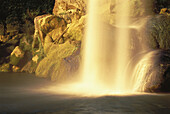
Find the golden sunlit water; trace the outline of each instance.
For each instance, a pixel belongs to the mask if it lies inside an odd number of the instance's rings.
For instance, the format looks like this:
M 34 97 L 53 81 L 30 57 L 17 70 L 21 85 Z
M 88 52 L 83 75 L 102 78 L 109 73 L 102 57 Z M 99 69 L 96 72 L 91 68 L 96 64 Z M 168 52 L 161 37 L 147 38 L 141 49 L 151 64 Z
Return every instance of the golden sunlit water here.
M 116 52 L 116 73 L 114 77 L 112 78 L 115 78 L 114 86 L 113 86 L 116 90 L 117 91 L 124 91 L 122 92 L 128 91 L 128 87 L 130 86 L 125 82 L 129 81 L 127 79 L 128 75 L 125 73 L 125 69 L 129 59 L 128 57 L 129 51 L 128 52 L 129 42 L 129 32 L 127 28 L 128 28 L 129 24 L 129 1 L 123 1 L 122 3 L 118 3 L 121 1 L 117 0 L 116 1 L 117 5 L 116 6 L 116 25 L 118 28 L 116 34 Z
M 57 85 L 57 87 L 52 87 L 48 90 L 55 91 L 59 93 L 71 94 L 86 95 L 125 95 L 136 94 L 138 86 L 139 86 L 140 82 L 135 82 L 140 78 L 141 81 L 144 76 L 141 75 L 137 80 L 131 80 L 132 76 L 130 76 L 128 72 L 133 72 L 131 71 L 127 72 L 126 68 L 128 63 L 130 54 L 129 49 L 130 46 L 129 41 L 129 28 L 132 26 L 129 24 L 130 20 L 129 12 L 130 8 L 129 1 L 127 0 L 123 1 L 115 0 L 115 13 L 116 11 L 115 19 L 115 23 L 116 31 L 113 37 L 115 38 L 115 45 L 106 40 L 105 36 L 109 36 L 103 31 L 104 24 L 102 21 L 101 8 L 104 3 L 106 8 L 108 2 L 110 1 L 89 0 L 88 4 L 87 19 L 87 24 L 86 33 L 85 37 L 83 41 L 82 50 L 83 54 L 82 59 L 82 65 L 80 71 L 79 77 L 82 79 L 78 81 L 71 81 L 71 83 Z M 105 50 L 108 46 L 111 51 L 109 53 Z M 107 60 L 107 56 L 110 56 L 111 58 L 108 62 Z M 106 51 L 107 55 L 104 54 Z M 140 70 L 139 68 L 135 70 Z

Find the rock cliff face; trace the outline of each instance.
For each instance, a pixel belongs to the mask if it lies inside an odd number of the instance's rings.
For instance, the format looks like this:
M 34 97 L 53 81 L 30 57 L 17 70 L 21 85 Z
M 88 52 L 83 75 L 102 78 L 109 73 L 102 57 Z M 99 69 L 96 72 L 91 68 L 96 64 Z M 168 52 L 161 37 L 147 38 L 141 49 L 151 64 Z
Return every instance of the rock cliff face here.
M 37 25 L 35 29 L 36 30 L 34 36 L 35 39 L 39 39 L 39 43 L 37 44 L 42 44 L 42 46 L 38 46 L 40 51 L 44 51 L 43 52 L 45 56 L 42 60 L 38 62 L 37 67 L 35 72 L 37 76 L 44 77 L 48 78 L 54 81 L 55 80 L 61 80 L 68 79 L 68 76 L 70 76 L 78 70 L 80 62 L 80 55 L 81 41 L 83 37 L 85 22 L 85 3 L 82 1 L 59 1 L 59 0 L 55 2 L 54 10 L 53 10 L 55 15 L 48 15 L 42 16 L 35 18 L 35 25 Z M 32 44 L 36 44 L 35 42 Z
M 87 2 L 87 0 L 55 0 L 55 4 L 53 10 L 53 14 L 56 15 L 61 15 L 65 12 L 69 11 L 73 11 L 77 9 L 84 13 L 86 12 Z

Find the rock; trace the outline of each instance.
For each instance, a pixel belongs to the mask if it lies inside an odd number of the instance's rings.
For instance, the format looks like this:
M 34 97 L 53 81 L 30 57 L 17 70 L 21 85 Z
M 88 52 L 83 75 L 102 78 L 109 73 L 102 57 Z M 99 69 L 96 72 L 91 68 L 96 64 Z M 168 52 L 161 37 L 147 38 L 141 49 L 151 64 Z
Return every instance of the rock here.
M 166 8 L 162 8 L 159 14 L 161 14 L 165 15 L 170 16 L 170 9 Z
M 46 57 L 41 61 L 40 62 L 36 70 L 36 75 L 40 77 L 44 77 L 49 78 L 52 80 L 60 80 L 64 79 L 66 75 L 64 74 L 68 74 L 67 73 L 72 71 L 68 70 L 70 71 L 67 70 L 68 65 L 64 65 L 63 62 L 68 57 L 72 56 L 78 49 L 76 46 L 71 43 L 69 42 L 71 41 L 66 41 L 65 43 L 58 45 L 54 44 L 50 46 L 48 50 L 49 50 L 47 54 L 46 53 L 47 57 Z
M 58 29 L 54 29 L 49 33 L 46 35 L 44 45 L 44 52 L 46 56 L 38 65 L 37 69 L 36 70 L 36 75 L 41 77 L 45 77 L 50 79 L 54 81 L 55 80 L 60 81 L 65 79 L 70 76 L 78 70 L 80 62 L 80 54 L 81 41 L 83 37 L 85 25 L 85 20 L 86 16 L 82 16 L 80 20 L 74 22 L 69 25 L 67 30 L 66 31 L 65 30 L 63 35 L 60 35 L 60 33 Z
M 12 71 L 15 72 L 19 72 L 20 70 L 20 68 L 16 66 L 12 66 Z
M 51 79 L 53 81 L 60 81 L 65 80 L 63 81 L 70 79 L 68 78 L 74 77 L 79 68 L 80 64 L 80 60 L 81 60 L 80 58 L 79 51 L 78 49 L 75 53 L 74 51 L 74 54 L 65 58 L 61 60 L 60 67 L 56 69 L 54 67 L 54 72 L 52 72 Z
M 143 42 L 143 43 L 147 43 L 146 44 L 145 46 L 146 46 L 150 49 L 170 49 L 170 31 L 169 33 L 170 27 L 170 16 L 160 15 L 155 15 L 157 16 L 152 16 L 148 17 L 146 24 L 143 27 L 143 29 L 140 34 L 141 34 Z
M 4 65 L 0 65 L 0 72 L 10 72 L 11 70 L 11 65 L 7 63 L 2 64 Z
M 33 62 L 38 63 L 39 58 L 38 55 L 35 55 L 32 59 Z
M 20 38 L 19 46 L 23 51 L 27 51 L 31 52 L 32 50 L 32 49 L 31 45 L 32 47 L 33 35 L 28 35 L 24 34 L 22 38 Z
M 67 26 L 67 24 L 63 18 L 56 16 L 52 15 L 47 17 L 44 19 L 43 17 L 43 20 L 39 20 L 41 29 L 42 32 L 46 34 L 53 30 L 53 29 L 57 29 L 60 28 L 62 32 L 63 31 L 63 29 L 64 31 Z
M 85 24 L 86 20 L 86 16 L 82 16 L 79 20 L 71 24 L 70 25 L 68 30 L 66 34 L 65 33 L 65 37 L 67 37 L 73 40 L 80 41 L 81 41 L 84 36 L 84 32 L 85 26 L 86 22 Z
M 64 12 L 65 11 L 76 9 L 80 9 L 82 11 L 80 12 L 85 12 L 86 10 L 87 4 L 87 0 L 55 0 L 55 4 L 53 10 L 53 14 L 57 15 Z
M 18 45 L 16 48 L 15 46 L 15 48 L 11 54 L 10 57 L 10 64 L 15 65 L 15 66 L 18 65 L 19 61 L 24 57 L 24 53 L 20 48 Z
M 55 4 L 53 10 L 53 14 L 59 16 L 63 17 L 67 22 L 67 23 L 71 23 L 76 20 L 79 20 L 81 17 L 82 16 L 86 14 L 86 10 L 87 0 L 68 0 L 70 1 L 66 0 L 55 0 Z
M 131 0 L 130 3 L 130 13 L 131 17 L 134 17 L 132 18 L 136 17 L 137 18 L 146 16 L 151 15 L 153 15 L 154 14 L 153 9 L 154 9 L 154 5 L 152 4 L 154 4 L 154 0 L 148 0 L 150 1 L 146 0 Z
M 154 50 L 156 51 L 152 51 L 144 55 L 144 56 L 139 62 L 134 70 L 135 74 L 135 76 L 134 76 L 137 82 L 136 86 L 136 90 L 140 91 L 151 92 L 170 92 L 170 87 L 168 82 L 170 81 L 170 50 Z
M 16 55 L 14 56 L 22 58 L 24 56 L 24 52 L 21 50 L 19 46 L 16 46 L 12 53 L 11 52 L 11 56 Z
M 25 63 L 25 65 L 21 70 L 21 72 L 34 73 L 35 73 L 37 67 L 37 63 L 33 62 L 34 61 L 29 61 L 29 63 L 28 61 L 26 65 Z
M 116 14 L 119 14 L 118 11 L 123 11 L 123 8 L 118 7 L 123 3 L 128 2 L 129 6 L 129 10 L 130 10 L 129 12 L 131 20 L 138 18 L 142 18 L 149 15 L 153 15 L 154 14 L 153 9 L 154 9 L 154 5 L 153 4 L 154 0 L 133 0 L 121 2 L 121 1 L 116 2 L 116 0 L 112 0 L 108 1 L 102 1 L 100 9 L 101 17 L 103 20 L 103 21 L 112 25 L 115 25 L 116 19 L 115 21 Z M 126 7 L 128 7 L 127 5 Z
M 45 37 L 44 48 L 44 52 L 46 55 L 49 51 L 49 47 L 55 43 L 56 44 L 61 44 L 65 42 L 69 39 L 76 42 L 73 42 L 76 44 L 74 45 L 79 45 L 83 37 L 85 25 L 85 16 L 82 16 L 80 20 L 75 22 L 71 24 L 67 27 L 66 32 L 65 30 L 63 35 L 63 33 L 61 34 L 59 30 L 60 29 L 55 29 L 46 35 L 48 36 Z
M 57 31 L 59 35 L 63 33 L 62 32 L 66 29 L 67 25 L 66 21 L 62 18 L 57 16 L 51 15 L 42 15 L 44 16 L 39 16 L 34 19 L 35 27 L 34 39 L 32 45 L 33 50 L 35 46 L 36 39 L 40 39 L 37 41 L 39 41 L 39 45 L 43 45 L 42 46 L 44 45 L 44 39 L 48 33 L 54 30 L 55 29 L 57 29 Z M 40 49 L 41 46 L 39 46 Z

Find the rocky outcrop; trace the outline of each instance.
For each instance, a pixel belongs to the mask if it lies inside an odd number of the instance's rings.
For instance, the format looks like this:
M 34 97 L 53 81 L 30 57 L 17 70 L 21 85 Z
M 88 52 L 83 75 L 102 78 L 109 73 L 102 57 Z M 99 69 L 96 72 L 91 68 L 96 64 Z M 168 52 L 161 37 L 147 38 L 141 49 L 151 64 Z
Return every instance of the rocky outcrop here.
M 81 16 L 82 16 L 86 14 L 87 0 L 55 0 L 55 4 L 53 10 L 53 14 L 59 16 L 63 18 L 68 22 L 66 23 L 71 23 L 75 20 L 77 20 L 81 18 Z
M 78 51 L 80 49 L 75 45 L 71 43 L 73 42 L 67 41 L 65 43 L 58 45 L 55 44 L 51 46 L 49 50 L 51 50 L 47 53 L 47 57 L 44 58 L 39 64 L 36 70 L 36 75 L 42 77 L 47 77 L 52 80 L 61 80 L 65 79 L 71 75 L 71 73 L 75 73 L 73 72 L 78 69 L 80 58 Z M 67 75 L 68 74 L 70 75 Z
M 145 25 L 143 27 L 140 34 L 143 41 L 146 45 L 145 46 L 150 49 L 170 49 L 170 31 L 169 33 L 170 25 L 170 16 L 164 15 L 154 15 L 156 16 L 152 16 L 148 17 L 148 18 Z
M 85 14 L 86 4 L 84 1 L 74 0 L 76 1 L 72 1 L 56 0 L 53 12 L 56 15 L 47 15 L 36 17 L 34 22 L 36 26 L 35 27 L 34 39 L 40 37 L 41 42 L 37 44 L 41 43 L 42 44 L 44 56 L 42 59 L 39 59 L 41 54 L 39 55 L 34 55 L 31 62 L 24 67 L 26 69 L 30 69 L 30 65 L 31 66 L 36 63 L 36 67 L 35 72 L 37 76 L 41 77 L 45 77 L 50 79 L 54 81 L 55 80 L 63 80 L 67 78 L 77 71 L 79 67 L 80 61 L 80 55 L 81 41 L 83 37 L 85 24 Z M 36 44 L 36 43 L 33 42 L 33 44 Z
M 59 35 L 63 34 L 62 33 L 65 29 L 67 25 L 67 24 L 63 18 L 57 16 L 51 15 L 41 15 L 43 16 L 39 16 L 34 19 L 35 29 L 34 35 L 34 39 L 32 44 L 32 48 L 34 48 L 36 43 L 37 38 L 39 42 L 38 45 L 39 43 L 39 48 L 42 46 L 40 45 L 44 46 L 44 40 L 47 34 L 55 29 L 57 29 L 58 33 L 55 34 Z
M 61 14 L 67 11 L 72 11 L 78 9 L 83 13 L 87 12 L 86 11 L 87 4 L 87 0 L 55 0 L 55 4 L 53 10 L 53 14 L 56 15 L 63 15 Z
M 40 61 L 35 72 L 37 76 L 41 77 L 45 77 L 50 79 L 54 81 L 55 80 L 63 80 L 67 78 L 77 71 L 79 67 L 80 61 L 80 55 L 81 41 L 83 37 L 85 22 L 85 17 L 80 18 L 82 19 L 76 21 L 68 26 L 67 27 L 63 32 L 64 33 L 60 34 L 59 29 L 60 28 L 54 29 L 46 35 L 44 43 L 44 52 L 46 56 L 45 58 Z

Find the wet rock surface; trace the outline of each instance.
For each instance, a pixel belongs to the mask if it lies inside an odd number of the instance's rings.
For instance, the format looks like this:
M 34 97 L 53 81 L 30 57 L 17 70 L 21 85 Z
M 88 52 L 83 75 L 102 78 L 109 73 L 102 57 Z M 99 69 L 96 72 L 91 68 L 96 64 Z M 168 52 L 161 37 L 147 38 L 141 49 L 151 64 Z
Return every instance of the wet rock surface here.
M 169 86 L 170 74 L 169 76 L 170 68 L 169 70 L 170 64 L 170 50 L 157 50 L 155 51 L 151 51 L 144 54 L 143 55 L 141 59 L 139 59 L 139 63 L 138 61 L 136 65 L 137 66 L 133 65 L 137 68 L 134 68 L 134 73 L 136 74 L 133 74 L 135 78 L 137 81 L 135 86 L 138 87 L 135 89 L 139 91 L 152 92 L 168 92 L 170 91 Z
M 151 16 L 147 18 L 147 21 L 145 25 L 143 27 L 143 31 L 142 29 L 141 34 L 143 41 L 144 42 L 145 42 L 147 47 L 151 49 L 166 49 L 164 50 L 170 49 L 170 31 L 169 33 L 170 25 L 170 16 L 164 15 L 154 15 L 156 16 Z

